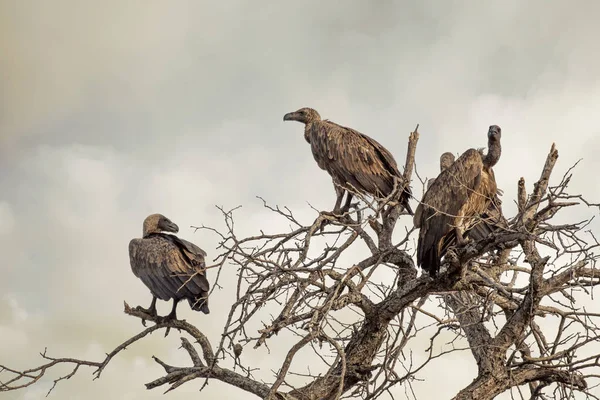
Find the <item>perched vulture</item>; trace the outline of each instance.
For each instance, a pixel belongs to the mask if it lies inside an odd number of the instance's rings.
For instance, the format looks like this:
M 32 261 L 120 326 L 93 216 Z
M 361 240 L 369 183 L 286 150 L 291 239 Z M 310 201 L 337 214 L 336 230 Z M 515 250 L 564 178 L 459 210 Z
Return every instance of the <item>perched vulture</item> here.
M 417 251 L 417 264 L 434 276 L 438 273 L 441 263 L 441 259 L 445 254 L 449 243 L 463 244 L 465 240 L 464 234 L 472 228 L 476 223 L 481 221 L 481 217 L 488 209 L 497 192 L 497 188 L 492 168 L 498 161 L 501 155 L 501 128 L 493 124 L 488 131 L 488 151 L 486 155 L 475 149 L 470 149 L 465 152 L 437 177 L 425 194 L 414 215 L 414 225 L 420 228 Z
M 475 240 L 482 240 L 494 231 L 499 227 L 504 228 L 508 228 L 508 221 L 504 218 L 501 207 L 502 202 L 499 197 L 501 193 L 500 189 L 497 189 L 497 192 L 491 200 L 487 209 L 464 235 Z M 442 172 L 451 166 L 455 160 L 455 156 L 450 152 L 445 152 L 440 157 L 440 172 Z M 420 207 L 414 215 L 414 222 L 418 224 L 421 220 L 420 214 L 424 207 Z M 436 178 L 428 179 L 427 188 L 428 190 L 436 179 Z M 448 247 L 454 242 L 450 240 L 444 240 L 444 247 Z M 483 149 L 477 149 L 482 153 Z M 421 226 L 414 225 L 418 228 Z M 491 172 L 493 176 L 493 170 Z
M 449 152 L 444 152 L 440 157 L 440 172 L 442 172 L 451 166 L 455 162 L 455 157 L 453 153 Z M 417 207 L 417 208 L 413 217 L 413 221 L 416 228 L 420 228 L 421 218 L 421 214 L 423 210 L 423 207 Z M 427 189 L 428 191 L 437 178 L 430 178 L 427 183 Z M 427 191 L 423 197 L 425 198 Z
M 283 117 L 283 121 L 297 121 L 305 124 L 304 138 L 311 146 L 312 153 L 319 167 L 328 172 L 332 178 L 337 197 L 333 212 L 335 214 L 341 214 L 348 211 L 353 196 L 352 191 L 363 194 L 367 194 L 379 199 L 388 197 L 393 191 L 395 181 L 398 188 L 405 187 L 394 199 L 399 201 L 407 212 L 413 215 L 409 203 L 411 191 L 399 171 L 396 161 L 390 152 L 374 139 L 353 129 L 342 126 L 327 120 L 322 120 L 318 112 L 310 108 L 302 108 L 296 111 L 287 114 Z M 343 195 L 347 192 L 345 205 L 340 209 Z
M 187 299 L 192 309 L 208 314 L 208 293 L 210 286 L 206 278 L 205 263 L 206 253 L 196 245 L 174 235 L 162 232 L 170 232 L 177 233 L 179 229 L 177 225 L 161 214 L 152 214 L 145 219 L 143 225 L 143 237 L 130 240 L 129 246 L 130 263 L 133 272 L 151 291 L 153 298 L 149 309 L 141 309 L 151 315 L 156 315 L 156 303 L 157 297 L 165 301 L 174 300 L 172 311 L 166 318 L 171 319 L 176 319 L 176 308 L 179 301 L 183 299 Z
M 450 167 L 455 160 L 455 157 L 453 153 L 449 152 L 444 152 L 440 157 L 440 172 L 441 172 Z M 427 185 L 427 189 L 429 189 L 435 180 L 435 178 L 431 178 L 433 179 L 429 179 Z

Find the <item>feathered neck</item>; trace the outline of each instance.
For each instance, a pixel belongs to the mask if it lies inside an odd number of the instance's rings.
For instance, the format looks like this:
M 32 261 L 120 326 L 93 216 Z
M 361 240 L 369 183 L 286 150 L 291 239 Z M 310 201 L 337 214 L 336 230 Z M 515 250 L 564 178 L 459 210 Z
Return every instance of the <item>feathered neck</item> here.
M 501 154 L 501 147 L 500 140 L 496 138 L 490 138 L 488 141 L 488 151 L 483 160 L 484 166 L 490 168 L 496 165 L 500 158 Z

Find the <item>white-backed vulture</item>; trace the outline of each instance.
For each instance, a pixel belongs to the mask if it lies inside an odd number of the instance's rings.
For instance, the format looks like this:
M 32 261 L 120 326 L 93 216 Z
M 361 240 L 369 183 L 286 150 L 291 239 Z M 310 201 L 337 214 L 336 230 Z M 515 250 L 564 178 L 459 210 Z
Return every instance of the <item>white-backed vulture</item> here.
M 440 172 L 441 172 L 450 167 L 455 160 L 455 157 L 453 153 L 449 152 L 444 152 L 440 157 Z M 435 180 L 437 178 L 431 178 L 430 180 L 429 178 L 427 185 L 427 189 L 429 189 Z
M 415 213 L 414 220 L 414 225 L 420 228 L 417 251 L 417 264 L 433 276 L 437 275 L 449 241 L 454 241 L 459 245 L 464 243 L 465 239 L 464 235 L 474 224 L 488 208 L 492 199 L 496 196 L 497 188 L 492 168 L 498 161 L 501 155 L 501 128 L 493 124 L 488 131 L 488 153 L 484 156 L 482 152 L 475 149 L 470 149 L 466 151 L 449 167 L 440 173 L 425 194 Z
M 173 299 L 173 309 L 166 319 L 176 319 L 176 308 L 179 301 L 183 299 L 188 300 L 190 307 L 194 310 L 209 314 L 208 301 L 208 293 L 210 286 L 206 278 L 205 263 L 206 253 L 202 249 L 190 242 L 165 232 L 177 233 L 179 229 L 177 225 L 161 214 L 152 214 L 145 219 L 143 225 L 143 237 L 130 240 L 129 246 L 130 263 L 133 272 L 151 291 L 153 298 L 149 309 L 138 308 L 147 313 L 156 316 L 156 298 L 166 301 Z
M 440 173 L 447 169 L 454 163 L 455 157 L 453 153 L 449 152 L 444 152 L 440 157 Z M 417 208 L 413 217 L 413 221 L 416 228 L 420 228 L 421 218 L 421 214 L 423 210 L 423 207 L 417 207 Z M 438 178 L 430 178 L 427 183 L 427 190 L 429 190 L 434 182 Z M 426 193 L 425 193 L 421 202 L 422 202 L 425 197 Z
M 352 198 L 352 191 L 370 195 L 377 199 L 386 198 L 393 192 L 395 181 L 398 188 L 404 188 L 394 200 L 398 200 L 407 212 L 412 215 L 412 211 L 409 204 L 411 193 L 409 186 L 405 183 L 402 175 L 392 154 L 377 141 L 353 129 L 342 126 L 327 120 L 322 120 L 318 112 L 311 108 L 303 108 L 287 114 L 283 117 L 283 121 L 297 121 L 305 124 L 304 138 L 311 146 L 312 153 L 319 167 L 329 173 L 333 181 L 337 197 L 333 212 L 335 215 L 347 212 L 350 207 Z M 347 198 L 344 206 L 340 208 L 343 196 L 347 191 Z
M 501 207 L 502 202 L 499 197 L 501 193 L 500 189 L 497 189 L 497 192 L 490 202 L 486 211 L 481 214 L 479 218 L 472 220 L 473 225 L 471 225 L 470 229 L 464 233 L 465 237 L 478 241 L 484 239 L 498 228 L 508 228 L 508 221 L 504 218 Z M 440 173 L 451 166 L 455 160 L 455 156 L 450 152 L 445 152 L 440 157 Z M 446 237 L 443 241 L 440 257 L 444 254 L 449 247 L 455 243 L 453 234 Z M 420 223 L 421 219 L 420 214 L 424 208 L 422 207 L 416 210 L 414 218 L 414 223 Z M 437 178 L 432 178 L 428 180 L 427 188 L 428 190 Z M 483 149 L 478 149 L 483 154 Z M 490 171 L 493 175 L 493 170 Z M 420 226 L 415 227 L 420 228 Z

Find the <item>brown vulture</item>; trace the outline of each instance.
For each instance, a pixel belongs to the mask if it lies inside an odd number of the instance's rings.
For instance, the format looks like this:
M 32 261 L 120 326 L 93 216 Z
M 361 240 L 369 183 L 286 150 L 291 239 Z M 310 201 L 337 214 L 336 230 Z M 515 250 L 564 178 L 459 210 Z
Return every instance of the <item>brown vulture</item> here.
M 444 152 L 440 157 L 440 172 L 442 172 L 451 166 L 455 162 L 455 157 L 453 153 L 449 152 Z M 423 207 L 417 207 L 417 208 L 413 217 L 413 221 L 416 228 L 420 228 L 421 220 L 422 222 L 421 216 L 422 210 L 423 212 Z M 427 189 L 428 191 L 437 178 L 430 178 L 427 183 Z M 422 197 L 424 198 L 426 194 Z
M 450 167 L 455 160 L 455 157 L 453 153 L 449 152 L 444 152 L 440 157 L 440 172 L 441 172 Z M 427 189 L 429 189 L 435 180 L 435 178 L 431 178 L 433 179 L 429 179 L 427 185 Z
M 399 201 L 407 212 L 412 215 L 412 211 L 409 204 L 411 191 L 399 171 L 396 161 L 390 152 L 374 139 L 353 129 L 342 126 L 327 120 L 322 120 L 318 112 L 310 108 L 302 108 L 296 111 L 287 114 L 283 117 L 283 121 L 297 121 L 305 124 L 304 138 L 311 146 L 312 153 L 319 167 L 328 172 L 332 178 L 337 197 L 333 212 L 335 214 L 342 214 L 349 210 L 353 196 L 352 191 L 373 196 L 378 199 L 388 197 L 393 191 L 395 181 L 398 188 L 404 188 L 395 199 Z M 340 208 L 343 196 L 347 192 L 345 205 Z
M 502 203 L 499 197 L 501 190 L 497 188 L 497 193 L 490 202 L 487 210 L 480 215 L 480 220 L 476 222 L 469 231 L 465 232 L 465 236 L 473 239 L 474 240 L 482 240 L 495 230 L 494 228 L 497 227 L 508 228 L 508 221 L 503 217 L 501 206 Z M 455 160 L 455 156 L 450 152 L 445 152 L 440 157 L 440 172 L 441 172 L 450 167 Z M 414 220 L 415 224 L 421 221 L 420 213 L 423 209 L 422 207 L 416 209 L 419 214 L 415 213 Z M 427 183 L 427 188 L 428 190 L 436 179 L 436 178 L 430 178 Z M 450 242 L 445 242 L 445 244 L 450 245 Z M 480 149 L 478 151 L 482 152 L 484 150 Z M 421 226 L 414 225 L 418 228 Z
M 206 252 L 192 243 L 166 232 L 177 233 L 179 229 L 177 225 L 161 214 L 152 214 L 145 219 L 143 225 L 143 237 L 132 239 L 129 244 L 130 263 L 133 272 L 151 291 L 153 298 L 149 309 L 138 308 L 147 313 L 156 316 L 156 303 L 157 297 L 165 301 L 174 300 L 172 310 L 166 319 L 176 319 L 176 308 L 179 301 L 183 299 L 188 300 L 190 307 L 194 310 L 209 314 L 208 301 L 208 293 L 210 286 L 206 278 L 205 263 Z
M 420 229 L 417 250 L 417 263 L 432 276 L 436 276 L 439 270 L 442 258 L 451 243 L 461 244 L 465 243 L 465 233 L 471 229 L 484 216 L 492 201 L 497 196 L 497 188 L 492 168 L 498 161 L 501 155 L 501 128 L 493 124 L 488 131 L 488 151 L 485 156 L 482 151 L 470 149 L 465 152 L 436 178 L 425 194 L 414 215 L 414 225 Z

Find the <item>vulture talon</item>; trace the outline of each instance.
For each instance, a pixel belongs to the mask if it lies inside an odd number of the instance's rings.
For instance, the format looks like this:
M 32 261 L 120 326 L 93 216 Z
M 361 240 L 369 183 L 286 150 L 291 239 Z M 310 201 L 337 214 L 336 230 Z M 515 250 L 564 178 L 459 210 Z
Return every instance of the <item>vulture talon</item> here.
M 168 322 L 179 321 L 176 315 L 172 315 L 170 314 L 164 317 L 163 316 L 163 321 L 166 322 Z
M 156 308 L 152 308 L 146 309 L 140 306 L 138 306 L 134 309 L 137 311 L 141 312 L 150 316 L 153 318 L 155 318 L 157 317 L 157 313 Z M 141 320 L 145 321 L 145 317 Z

